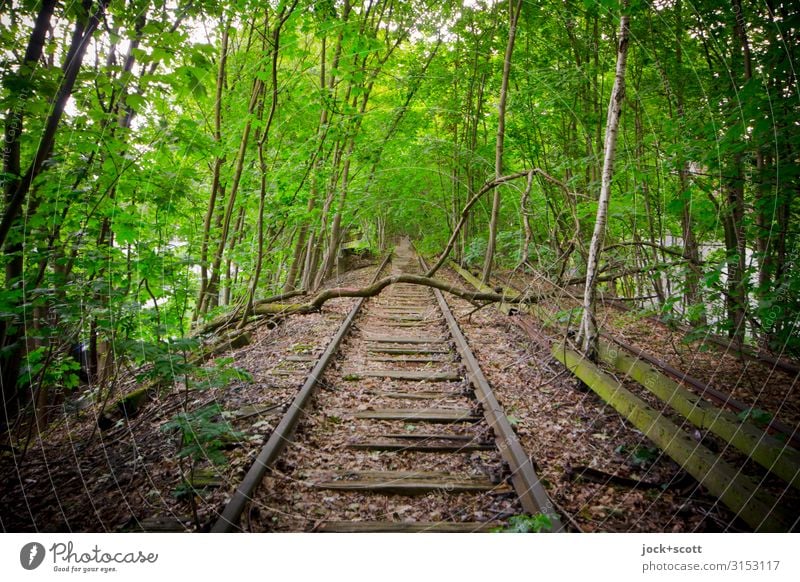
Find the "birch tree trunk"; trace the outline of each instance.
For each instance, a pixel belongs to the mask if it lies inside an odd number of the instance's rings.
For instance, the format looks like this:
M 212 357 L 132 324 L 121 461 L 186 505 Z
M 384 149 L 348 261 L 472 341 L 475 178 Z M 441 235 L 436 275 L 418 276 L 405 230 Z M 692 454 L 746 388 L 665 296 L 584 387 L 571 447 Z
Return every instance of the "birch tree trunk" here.
M 616 141 L 625 93 L 625 77 L 628 46 L 629 24 L 629 15 L 623 14 L 620 20 L 620 25 L 615 80 L 608 108 L 606 130 L 603 170 L 601 178 L 601 189 L 596 220 L 588 254 L 582 318 L 579 331 L 578 340 L 583 352 L 587 357 L 592 358 L 597 350 L 597 332 L 595 314 L 596 291 L 599 257 L 604 241 L 614 162 Z M 623 10 L 627 11 L 628 1 L 623 3 Z

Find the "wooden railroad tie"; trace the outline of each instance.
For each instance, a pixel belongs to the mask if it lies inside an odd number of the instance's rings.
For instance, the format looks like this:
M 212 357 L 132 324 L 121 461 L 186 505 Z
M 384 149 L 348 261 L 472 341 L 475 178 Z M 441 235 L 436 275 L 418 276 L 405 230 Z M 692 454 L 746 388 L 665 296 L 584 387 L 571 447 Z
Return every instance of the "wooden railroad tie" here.
M 420 348 L 410 347 L 406 348 L 398 347 L 386 347 L 374 346 L 367 348 L 368 353 L 397 354 L 395 355 L 411 355 L 434 354 L 453 354 L 449 349 L 435 348 Z
M 380 409 L 356 412 L 353 416 L 360 419 L 395 420 L 410 422 L 418 421 L 422 422 L 439 423 L 459 423 L 464 422 L 473 423 L 480 422 L 482 418 L 474 414 L 472 410 L 468 409 L 441 409 L 429 408 L 415 409 L 404 408 L 388 409 Z
M 395 380 L 421 381 L 430 382 L 453 382 L 461 380 L 462 376 L 455 372 L 440 372 L 423 370 L 419 371 L 413 370 L 361 370 L 344 373 L 345 380 L 358 380 L 369 377 L 376 378 L 387 378 Z
M 348 448 L 364 450 L 383 451 L 405 451 L 439 453 L 447 453 L 468 452 L 482 450 L 495 450 L 495 445 L 486 443 L 482 443 L 476 440 L 464 441 L 455 441 L 447 439 L 414 440 L 406 439 L 391 439 L 383 437 L 372 440 L 352 442 L 348 444 Z M 440 442 L 433 442 L 435 440 Z
M 292 362 L 314 362 L 319 358 L 314 355 L 299 354 L 297 355 L 288 355 L 283 358 L 284 360 Z
M 376 335 L 365 335 L 364 339 L 369 342 L 380 343 L 403 344 L 439 344 L 448 343 L 448 339 L 440 336 L 398 336 Z
M 435 492 L 447 493 L 478 492 L 509 493 L 513 491 L 511 487 L 505 483 L 496 483 L 484 476 L 466 476 L 437 472 L 395 471 L 358 471 L 354 472 L 341 472 L 338 479 L 319 481 L 312 484 L 318 489 L 414 495 Z
M 418 391 L 375 391 L 370 393 L 386 398 L 397 399 L 424 400 L 437 400 L 460 399 L 465 397 L 465 392 L 458 390 L 420 390 Z
M 455 359 L 451 358 L 437 359 L 429 356 L 427 357 L 401 357 L 397 358 L 389 357 L 369 357 L 367 361 L 379 363 L 418 364 L 436 364 L 453 363 Z

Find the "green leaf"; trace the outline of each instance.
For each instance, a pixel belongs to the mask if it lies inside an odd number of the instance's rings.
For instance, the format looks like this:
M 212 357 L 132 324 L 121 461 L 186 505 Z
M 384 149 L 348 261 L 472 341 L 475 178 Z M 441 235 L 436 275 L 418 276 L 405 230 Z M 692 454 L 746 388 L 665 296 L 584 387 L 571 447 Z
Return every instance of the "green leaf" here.
M 144 98 L 140 95 L 136 94 L 130 94 L 125 97 L 125 101 L 128 106 L 137 111 L 143 108 L 146 102 Z
M 533 515 L 516 515 L 509 518 L 507 527 L 503 528 L 496 528 L 492 530 L 493 532 L 506 533 L 538 533 L 546 531 L 551 531 L 553 526 L 552 521 L 547 515 L 540 513 Z

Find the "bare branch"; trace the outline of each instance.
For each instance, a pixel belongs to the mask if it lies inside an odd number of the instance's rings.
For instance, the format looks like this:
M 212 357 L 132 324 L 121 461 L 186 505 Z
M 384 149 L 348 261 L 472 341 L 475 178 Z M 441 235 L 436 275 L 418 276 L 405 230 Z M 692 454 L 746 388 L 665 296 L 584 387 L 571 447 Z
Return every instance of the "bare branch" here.
M 623 242 L 617 243 L 604 247 L 603 252 L 612 249 L 625 246 L 645 246 L 654 248 L 659 250 L 666 254 L 672 255 L 683 259 L 695 265 L 700 266 L 704 264 L 704 261 L 694 260 L 685 256 L 683 251 L 673 249 L 654 243 L 646 241 L 635 241 L 633 242 Z
M 660 268 L 669 268 L 683 265 L 686 261 L 677 261 L 670 263 L 658 263 L 625 270 L 601 276 L 597 276 L 594 280 L 598 283 L 603 282 L 609 282 L 624 277 L 636 274 L 647 273 L 651 272 Z M 576 285 L 585 283 L 586 278 L 584 277 L 570 279 L 564 285 Z
M 529 171 L 527 170 L 494 179 L 485 183 L 477 193 L 469 200 L 461 211 L 460 220 L 454 229 L 446 246 L 435 265 L 426 273 L 426 277 L 432 277 L 446 261 L 454 245 L 460 231 L 466 222 L 471 209 L 478 200 L 485 194 L 502 184 L 528 175 Z
M 513 303 L 535 303 L 546 296 L 519 295 L 512 297 L 505 296 L 501 294 L 472 291 L 453 286 L 443 281 L 426 276 L 407 274 L 401 274 L 384 278 L 369 286 L 360 289 L 352 288 L 338 288 L 322 291 L 308 303 L 297 306 L 297 310 L 292 312 L 305 312 L 318 311 L 327 300 L 342 297 L 372 297 L 377 295 L 385 288 L 396 283 L 403 283 L 420 285 L 438 289 L 472 302 L 479 301 Z

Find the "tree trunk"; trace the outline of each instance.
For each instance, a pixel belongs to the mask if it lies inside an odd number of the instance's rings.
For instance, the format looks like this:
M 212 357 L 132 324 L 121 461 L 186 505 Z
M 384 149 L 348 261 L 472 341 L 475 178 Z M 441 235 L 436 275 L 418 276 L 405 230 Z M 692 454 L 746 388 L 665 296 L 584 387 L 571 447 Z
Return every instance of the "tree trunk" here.
M 520 205 L 520 210 L 524 233 L 524 238 L 520 255 L 520 260 L 518 266 L 524 269 L 525 265 L 529 262 L 529 248 L 532 238 L 532 229 L 530 223 L 530 214 L 528 210 L 528 206 L 529 198 L 532 187 L 534 172 L 528 174 L 526 186 L 521 196 Z
M 308 224 L 304 223 L 300 227 L 298 231 L 294 250 L 289 268 L 283 288 L 283 292 L 287 293 L 295 290 L 298 276 L 300 273 L 300 263 L 303 257 L 303 253 L 305 245 L 306 238 L 308 231 Z M 309 213 L 313 208 L 313 206 L 307 209 Z M 311 205 L 311 200 L 308 204 Z
M 315 207 L 318 194 L 318 178 L 322 163 L 322 155 L 318 155 L 311 163 L 311 183 L 309 199 L 307 205 L 308 221 L 302 225 L 295 252 L 298 262 L 302 259 L 302 270 L 298 265 L 297 270 L 302 273 L 301 288 L 308 290 L 314 279 L 312 263 L 314 260 L 313 253 L 315 246 L 315 232 L 311 222 L 311 213 Z M 320 118 L 317 129 L 317 139 L 319 143 L 319 154 L 321 154 L 326 134 L 325 127 L 327 123 L 327 106 L 323 103 L 320 114 Z M 324 91 L 326 87 L 326 35 L 321 38 L 320 59 L 320 90 Z M 294 283 L 290 277 L 291 283 L 294 287 Z
M 656 237 L 656 230 L 654 222 L 654 210 L 651 201 L 651 193 L 646 179 L 643 179 L 641 183 L 642 198 L 644 202 L 649 236 L 652 246 L 652 259 L 654 263 L 664 259 L 658 255 L 658 244 L 661 239 Z M 634 107 L 634 120 L 636 140 L 636 151 L 638 162 L 643 165 L 645 157 L 644 130 L 642 116 L 642 108 L 638 105 Z M 663 287 L 661 271 L 655 271 L 651 277 L 651 282 L 658 300 L 659 305 L 663 305 L 665 301 L 666 297 Z M 646 170 L 642 167 L 641 171 L 644 174 Z
M 90 358 L 94 361 L 95 373 L 93 381 L 101 386 L 108 385 L 117 374 L 114 347 L 114 338 L 116 331 L 113 327 L 106 329 L 101 329 L 97 326 L 96 350 L 90 353 Z M 114 111 L 117 122 L 110 130 L 111 138 L 128 130 L 133 119 L 133 113 L 131 108 L 125 106 L 125 100 L 127 93 L 127 84 L 115 101 L 113 92 L 109 100 L 109 111 Z M 135 61 L 135 53 L 141 42 L 142 32 L 147 22 L 147 15 L 145 11 L 138 13 L 135 24 L 135 35 L 129 44 L 121 76 L 131 75 Z M 114 242 L 114 234 L 111 217 L 103 217 L 100 234 L 98 238 L 98 248 L 105 253 L 105 262 L 110 265 Z M 97 293 L 95 297 L 102 310 L 109 310 L 109 294 Z M 108 200 L 115 200 L 117 192 L 117 182 L 108 190 Z M 98 278 L 103 277 L 107 270 L 103 268 L 96 273 Z M 108 68 L 113 71 L 114 61 L 109 57 Z
M 15 222 L 37 176 L 41 173 L 44 163 L 52 153 L 58 128 L 82 64 L 89 41 L 103 16 L 107 4 L 106 0 L 100 1 L 94 11 L 92 1 L 84 0 L 82 4 L 88 19 L 76 21 L 68 50 L 65 56 L 61 81 L 55 96 L 34 156 L 27 170 L 21 179 L 13 178 L 5 186 L 6 206 L 0 226 L 0 244 L 7 258 L 6 286 L 16 283 L 22 275 L 22 246 L 20 241 L 12 241 L 11 246 L 6 246 L 7 238 Z M 16 413 L 18 406 L 17 380 L 22 359 L 20 353 L 25 325 L 19 325 L 13 332 L 4 324 L 0 332 L 3 353 L 0 380 L 2 388 L 2 418 L 6 419 Z M 43 3 L 35 21 L 22 66 L 31 65 L 41 58 L 44 42 L 55 4 L 48 1 Z M 15 169 L 14 176 L 20 175 L 19 141 L 22 130 L 22 112 L 18 111 L 11 114 L 5 130 L 6 143 L 4 149 L 4 168 Z
M 193 313 L 192 322 L 196 321 L 204 305 L 208 305 L 209 301 L 206 295 L 208 291 L 208 251 L 211 234 L 211 223 L 216 209 L 218 196 L 220 189 L 220 176 L 225 157 L 218 154 L 215 157 L 212 168 L 212 181 L 209 202 L 204 222 L 200 258 L 200 267 L 201 273 L 200 288 L 196 307 Z M 228 49 L 230 20 L 223 20 L 221 44 L 217 74 L 214 110 L 214 141 L 217 146 L 221 145 L 222 107 L 222 97 L 225 80 L 227 57 Z
M 77 21 L 73 33 L 70 46 L 66 55 L 63 68 L 63 75 L 34 157 L 27 171 L 17 185 L 7 204 L 0 226 L 0 248 L 4 245 L 11 226 L 17 217 L 36 177 L 40 174 L 44 163 L 51 155 L 55 142 L 56 133 L 82 64 L 89 41 L 103 16 L 108 0 L 101 0 L 96 9 L 92 11 L 93 1 L 83 0 L 83 6 L 88 16 L 87 21 Z
M 744 227 L 745 208 L 744 193 L 744 179 L 743 156 L 738 153 L 733 156 L 733 175 L 726 185 L 727 204 L 728 209 L 725 222 L 727 226 L 725 230 L 726 251 L 728 263 L 726 303 L 730 327 L 729 336 L 736 341 L 743 343 L 746 332 L 747 286 L 746 275 L 746 235 Z M 742 10 L 741 0 L 732 0 L 734 15 L 734 37 L 739 42 L 742 55 L 744 84 L 750 81 L 752 74 L 752 65 L 748 40 L 744 26 L 744 14 Z
M 12 201 L 19 185 L 18 177 L 21 173 L 20 140 L 24 128 L 23 108 L 22 103 L 30 97 L 25 89 L 13 97 L 19 102 L 7 114 L 4 132 L 3 153 L 3 170 L 6 175 L 2 178 L 5 203 L 9 205 Z M 5 424 L 3 419 L 10 419 L 16 414 L 19 404 L 16 387 L 16 381 L 20 368 L 20 359 L 17 355 L 20 349 L 21 331 L 11 331 L 4 320 L 0 324 L 0 346 L 10 351 L 10 356 L 0 356 L 2 371 L 0 378 L 0 425 Z M 56 3 L 51 0 L 43 2 L 34 24 L 21 66 L 33 73 L 43 53 L 43 48 Z M 23 274 L 22 242 L 16 241 L 5 249 L 6 267 L 5 283 L 7 288 L 17 285 Z
M 254 82 L 250 100 L 248 107 L 247 118 L 242 134 L 236 159 L 233 178 L 224 214 L 222 220 L 222 230 L 212 266 L 211 275 L 208 286 L 208 290 L 203 301 L 199 307 L 200 313 L 206 313 L 210 306 L 208 296 L 212 289 L 216 289 L 221 278 L 221 267 L 229 235 L 237 193 L 243 171 L 248 142 L 252 126 L 252 116 L 258 102 L 259 96 L 263 88 L 263 82 L 257 78 Z
M 725 301 L 730 326 L 728 331 L 729 335 L 733 340 L 742 343 L 745 337 L 746 323 L 747 290 L 745 273 L 746 267 L 746 242 L 743 222 L 744 218 L 744 181 L 741 155 L 736 154 L 734 158 L 734 174 L 725 186 L 727 201 L 727 213 L 723 220 L 725 236 L 727 263 L 727 279 Z
M 328 225 L 330 208 L 333 201 L 334 193 L 333 187 L 328 187 L 322 208 L 321 224 L 318 232 L 312 231 L 307 248 L 303 278 L 303 288 L 307 290 L 316 289 L 319 256 L 323 250 L 322 246 L 325 242 Z M 332 100 L 336 102 L 337 86 L 337 78 L 343 47 L 344 29 L 342 25 L 338 34 L 330 69 L 330 77 L 327 81 L 327 91 Z M 336 174 L 341 158 L 343 145 L 338 141 L 333 150 L 334 159 L 331 165 L 333 172 L 331 179 L 331 184 L 335 185 L 338 178 Z M 328 103 L 323 102 L 321 111 L 320 124 L 321 139 L 328 135 L 325 127 L 330 116 Z M 341 19 L 343 26 L 348 22 L 352 11 L 352 5 L 350 0 L 344 0 Z M 325 46 L 323 42 L 322 51 L 321 87 L 323 91 L 326 85 L 324 60 L 325 56 Z M 324 156 L 320 155 L 317 161 L 317 167 L 320 171 L 325 162 Z M 344 100 L 349 100 L 349 93 L 352 87 L 352 80 Z M 318 183 L 318 171 L 314 182 Z
M 344 160 L 339 191 L 338 203 L 335 209 L 326 251 L 322 264 L 315 280 L 314 289 L 318 289 L 324 279 L 330 276 L 337 259 L 340 241 L 342 237 L 341 223 L 350 184 L 350 171 L 352 158 L 355 148 L 355 141 L 358 136 L 375 81 L 383 66 L 406 36 L 402 32 L 380 57 L 376 56 L 374 64 L 370 59 L 370 54 L 364 55 L 359 65 L 359 57 L 355 59 L 354 64 L 360 71 L 365 80 L 361 85 L 362 91 L 359 104 L 359 96 L 353 96 L 352 101 L 353 110 L 359 105 L 358 113 L 348 121 L 347 142 L 342 159 Z M 383 13 L 373 15 L 371 37 L 377 37 L 382 20 Z M 349 99 L 353 91 L 359 85 L 351 80 L 346 93 L 345 101 Z M 361 30 L 363 35 L 367 25 L 369 9 L 362 20 Z M 333 169 L 338 167 L 338 158 Z M 336 187 L 334 182 L 331 194 Z
M 278 100 L 278 63 L 281 29 L 285 21 L 292 12 L 298 1 L 294 1 L 287 14 L 285 5 L 278 16 L 278 20 L 272 33 L 272 44 L 270 48 L 272 52 L 271 69 L 271 105 L 263 131 L 258 143 L 259 164 L 261 173 L 258 218 L 257 224 L 258 240 L 256 263 L 249 289 L 242 320 L 246 322 L 250 315 L 263 264 L 264 244 L 264 214 L 267 188 L 266 179 L 267 168 L 264 151 L 269 138 L 269 133 L 277 110 Z
M 523 0 L 517 0 L 516 6 L 511 7 L 509 18 L 509 32 L 507 45 L 505 53 L 498 107 L 498 125 L 496 137 L 495 158 L 495 179 L 501 178 L 503 170 L 503 159 L 505 128 L 505 117 L 510 71 L 518 21 Z M 500 189 L 496 188 L 493 194 L 493 199 L 490 222 L 490 231 L 481 280 L 483 284 L 487 284 L 491 274 L 495 251 L 497 235 L 499 213 L 501 200 Z
M 601 178 L 601 189 L 595 225 L 589 249 L 583 305 L 583 313 L 579 331 L 578 340 L 584 354 L 593 359 L 597 349 L 597 330 L 595 316 L 596 291 L 599 257 L 604 241 L 608 207 L 609 203 L 617 137 L 625 91 L 625 78 L 628 47 L 629 23 L 629 15 L 623 14 L 620 20 L 620 26 L 615 79 L 609 104 L 607 118 L 603 170 Z M 628 1 L 624 0 L 622 9 L 627 11 Z

